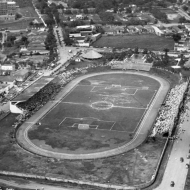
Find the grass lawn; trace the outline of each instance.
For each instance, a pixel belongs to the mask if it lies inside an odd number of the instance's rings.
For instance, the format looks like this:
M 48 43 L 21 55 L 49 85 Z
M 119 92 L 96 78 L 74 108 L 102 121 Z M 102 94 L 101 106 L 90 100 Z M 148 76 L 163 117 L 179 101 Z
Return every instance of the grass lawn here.
M 23 19 L 8 23 L 0 23 L 0 29 L 5 28 L 3 29 L 7 28 L 9 30 L 15 30 L 26 29 L 29 25 L 29 23 L 35 18 L 26 18 L 28 19 Z
M 25 7 L 23 8 L 19 8 L 18 11 L 21 15 L 22 13 L 22 16 L 26 17 L 35 18 L 39 18 L 38 15 L 34 9 L 34 7 Z
M 133 48 L 137 47 L 140 48 L 146 48 L 150 50 L 152 50 L 159 51 L 165 49 L 163 48 L 168 48 L 169 50 L 173 50 L 174 48 L 174 43 L 173 39 L 162 37 L 160 37 L 156 35 L 150 34 L 135 35 L 137 34 L 133 35 L 117 36 L 104 36 L 102 37 L 94 43 L 93 44 L 94 47 L 106 47 L 125 48 Z

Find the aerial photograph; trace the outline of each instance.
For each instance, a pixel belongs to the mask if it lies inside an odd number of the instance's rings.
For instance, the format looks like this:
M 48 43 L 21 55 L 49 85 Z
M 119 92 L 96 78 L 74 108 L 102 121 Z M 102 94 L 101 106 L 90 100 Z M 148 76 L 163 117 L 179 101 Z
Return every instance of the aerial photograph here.
M 0 0 L 0 190 L 190 190 L 190 0 Z

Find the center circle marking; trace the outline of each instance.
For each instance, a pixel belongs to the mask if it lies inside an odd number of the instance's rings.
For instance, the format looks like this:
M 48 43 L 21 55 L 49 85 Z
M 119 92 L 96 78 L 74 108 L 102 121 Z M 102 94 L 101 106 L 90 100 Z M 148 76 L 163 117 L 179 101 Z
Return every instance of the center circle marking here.
M 97 101 L 99 102 L 95 102 L 91 104 L 91 107 L 94 109 L 101 110 L 105 110 L 110 109 L 115 106 L 110 102 L 104 101 Z

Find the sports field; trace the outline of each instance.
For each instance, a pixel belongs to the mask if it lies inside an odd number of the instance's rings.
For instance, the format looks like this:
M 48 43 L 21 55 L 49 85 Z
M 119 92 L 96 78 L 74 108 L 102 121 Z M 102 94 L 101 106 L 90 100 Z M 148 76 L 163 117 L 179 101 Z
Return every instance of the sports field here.
M 142 48 L 146 48 L 152 50 L 158 51 L 162 51 L 163 49 L 168 48 L 169 50 L 173 50 L 174 48 L 174 43 L 173 39 L 162 37 L 152 34 L 143 34 L 137 35 L 139 34 L 133 34 L 135 35 L 113 36 L 104 36 L 99 39 L 94 43 L 93 44 L 94 47 L 106 47 L 125 48 L 136 48 L 134 47 Z
M 158 90 L 160 86 L 159 82 L 150 77 L 134 74 L 105 74 L 86 78 L 76 85 L 52 110 L 42 118 L 40 120 L 41 125 L 34 125 L 28 132 L 29 139 L 36 145 L 44 149 L 58 152 L 79 153 L 88 153 L 107 150 L 110 149 L 115 148 L 129 142 L 136 131 L 142 119 Z

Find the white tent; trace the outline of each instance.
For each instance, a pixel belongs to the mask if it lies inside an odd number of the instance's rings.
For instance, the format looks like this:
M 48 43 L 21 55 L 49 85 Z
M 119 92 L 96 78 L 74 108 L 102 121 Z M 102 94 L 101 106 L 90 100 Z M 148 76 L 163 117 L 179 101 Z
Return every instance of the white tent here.
M 86 59 L 98 59 L 102 58 L 102 55 L 99 53 L 93 50 L 88 51 L 87 53 L 83 53 L 81 56 Z

